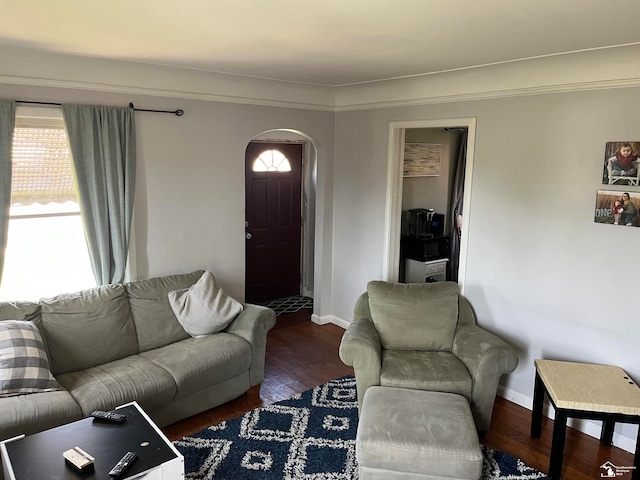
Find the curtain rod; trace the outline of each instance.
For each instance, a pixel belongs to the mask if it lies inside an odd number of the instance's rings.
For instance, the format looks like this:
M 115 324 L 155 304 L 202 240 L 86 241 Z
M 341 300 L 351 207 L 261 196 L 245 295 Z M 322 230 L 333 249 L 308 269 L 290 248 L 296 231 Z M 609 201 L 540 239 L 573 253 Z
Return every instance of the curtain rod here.
M 184 111 L 182 109 L 174 110 L 176 111 L 161 110 L 143 109 L 135 108 L 133 103 L 130 103 L 129 106 L 131 108 L 135 111 L 146 112 L 165 113 L 169 113 L 177 115 L 175 116 L 180 116 L 184 115 Z M 28 101 L 16 100 L 16 103 L 46 105 L 61 106 L 61 103 L 50 102 Z

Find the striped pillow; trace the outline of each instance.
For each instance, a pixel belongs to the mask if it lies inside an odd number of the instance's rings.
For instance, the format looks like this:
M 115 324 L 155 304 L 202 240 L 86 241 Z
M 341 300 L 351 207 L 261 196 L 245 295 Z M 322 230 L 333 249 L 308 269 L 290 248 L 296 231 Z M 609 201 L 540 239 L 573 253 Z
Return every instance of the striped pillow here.
M 54 391 L 61 389 L 50 371 L 48 360 L 40 333 L 36 325 L 28 321 L 7 320 L 0 322 L 0 397 L 5 397 L 30 393 Z

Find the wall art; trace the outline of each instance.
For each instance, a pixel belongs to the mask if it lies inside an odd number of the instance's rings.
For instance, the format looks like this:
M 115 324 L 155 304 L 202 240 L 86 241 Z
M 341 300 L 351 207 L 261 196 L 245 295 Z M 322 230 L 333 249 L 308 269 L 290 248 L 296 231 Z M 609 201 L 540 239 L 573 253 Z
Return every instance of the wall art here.
M 603 184 L 614 185 L 621 185 L 638 186 L 640 183 L 640 161 L 639 157 L 640 153 L 640 141 L 619 141 L 615 142 L 607 142 L 605 146 L 605 150 L 603 170 Z
M 442 144 L 418 143 L 405 143 L 404 148 L 404 153 L 403 176 L 408 177 L 433 176 L 439 176 L 441 171 Z
M 605 190 L 598 190 L 596 200 L 594 220 L 597 223 L 609 224 L 618 226 L 632 226 L 636 227 L 640 226 L 640 217 L 638 213 L 640 210 L 640 193 L 636 192 Z

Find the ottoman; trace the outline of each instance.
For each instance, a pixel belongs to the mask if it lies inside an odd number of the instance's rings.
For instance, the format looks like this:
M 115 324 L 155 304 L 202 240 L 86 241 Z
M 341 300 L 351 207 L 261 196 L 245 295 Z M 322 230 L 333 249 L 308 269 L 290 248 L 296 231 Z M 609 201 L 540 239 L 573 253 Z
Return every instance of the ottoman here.
M 359 465 L 359 480 L 406 480 L 447 479 L 478 480 L 482 474 L 483 458 L 475 425 L 468 402 L 465 397 L 455 394 L 388 387 L 373 386 L 366 391 L 360 414 L 356 439 L 356 458 Z

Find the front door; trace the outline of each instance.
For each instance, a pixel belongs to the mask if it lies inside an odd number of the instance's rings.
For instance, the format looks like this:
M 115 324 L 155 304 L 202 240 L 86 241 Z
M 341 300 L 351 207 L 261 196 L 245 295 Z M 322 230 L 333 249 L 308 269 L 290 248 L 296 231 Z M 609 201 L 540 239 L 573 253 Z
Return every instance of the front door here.
M 251 142 L 247 147 L 245 159 L 246 240 L 245 302 L 258 303 L 300 294 L 301 282 L 301 190 L 303 145 L 294 143 L 273 143 Z

